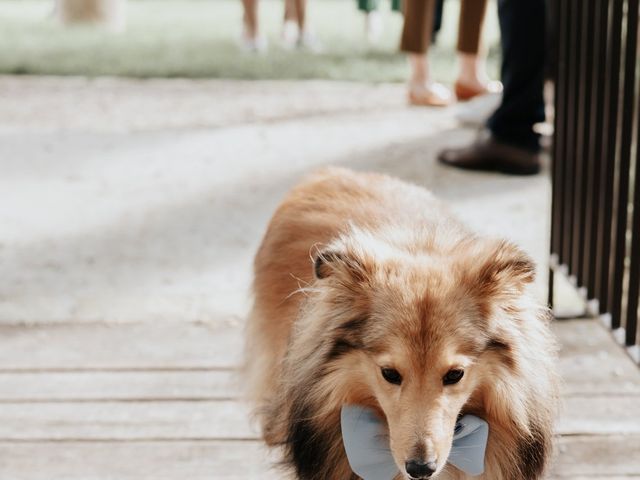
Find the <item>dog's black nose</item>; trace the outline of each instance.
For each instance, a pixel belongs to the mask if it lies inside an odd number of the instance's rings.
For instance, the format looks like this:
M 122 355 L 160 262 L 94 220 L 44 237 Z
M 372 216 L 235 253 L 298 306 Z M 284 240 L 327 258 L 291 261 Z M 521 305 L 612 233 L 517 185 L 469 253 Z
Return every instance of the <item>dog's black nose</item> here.
M 406 471 L 411 478 L 418 479 L 425 479 L 430 477 L 435 471 L 437 467 L 435 462 L 428 462 L 424 463 L 421 461 L 411 460 L 407 461 L 405 465 Z

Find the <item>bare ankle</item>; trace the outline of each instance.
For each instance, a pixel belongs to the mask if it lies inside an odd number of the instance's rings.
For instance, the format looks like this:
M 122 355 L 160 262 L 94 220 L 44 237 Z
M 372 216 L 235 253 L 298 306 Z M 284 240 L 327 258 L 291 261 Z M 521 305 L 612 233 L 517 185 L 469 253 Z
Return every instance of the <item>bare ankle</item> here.
M 429 80 L 429 73 L 428 64 L 427 60 L 425 56 L 421 54 L 409 54 L 409 62 L 411 66 L 411 72 L 410 83 L 413 85 L 425 85 Z

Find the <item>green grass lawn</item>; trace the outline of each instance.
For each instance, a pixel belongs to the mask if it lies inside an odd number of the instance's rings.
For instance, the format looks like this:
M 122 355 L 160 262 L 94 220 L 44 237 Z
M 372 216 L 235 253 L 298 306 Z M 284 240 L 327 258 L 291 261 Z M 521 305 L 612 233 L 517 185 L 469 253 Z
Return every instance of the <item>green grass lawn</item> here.
M 238 47 L 242 12 L 240 0 L 128 0 L 127 31 L 116 35 L 94 27 L 62 28 L 51 16 L 53 1 L 33 0 L 0 0 L 0 73 L 13 74 L 106 75 L 141 77 L 171 77 L 261 79 L 327 79 L 365 81 L 403 81 L 409 74 L 405 58 L 397 52 L 403 17 L 390 11 L 387 2 L 382 9 L 385 27 L 384 33 L 377 46 L 369 47 L 364 40 L 363 18 L 355 6 L 355 0 L 310 0 L 309 14 L 310 24 L 323 45 L 323 54 L 312 54 L 302 51 L 287 52 L 278 46 L 283 6 L 279 0 L 262 0 L 260 16 L 263 31 L 271 42 L 266 54 L 243 53 Z M 449 82 L 455 78 L 455 46 L 458 6 L 457 0 L 448 0 L 442 32 L 431 54 L 434 73 L 439 80 Z M 498 34 L 495 8 L 492 4 L 485 32 L 486 43 L 490 46 L 489 71 L 493 77 L 497 77 L 499 59 L 496 45 Z

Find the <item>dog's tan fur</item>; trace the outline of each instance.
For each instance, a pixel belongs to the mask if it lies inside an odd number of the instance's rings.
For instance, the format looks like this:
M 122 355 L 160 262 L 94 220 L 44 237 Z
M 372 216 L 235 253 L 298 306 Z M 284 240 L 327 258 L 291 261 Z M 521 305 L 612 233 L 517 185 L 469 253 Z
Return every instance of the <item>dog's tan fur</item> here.
M 356 173 L 340 169 L 329 169 L 313 175 L 291 191 L 275 213 L 255 260 L 254 305 L 248 326 L 246 354 L 249 383 L 266 443 L 284 446 L 285 463 L 303 480 L 338 480 L 358 478 L 350 470 L 341 441 L 339 414 L 343 404 L 358 404 L 375 409 L 387 426 L 392 453 L 401 473 L 408 458 L 437 459 L 438 469 L 433 479 L 465 479 L 465 474 L 443 461 L 449 454 L 455 422 L 459 413 L 472 413 L 488 421 L 490 430 L 483 478 L 494 480 L 531 480 L 541 478 L 551 450 L 553 418 L 557 401 L 554 344 L 549 333 L 547 311 L 532 300 L 528 287 L 534 277 L 534 264 L 524 253 L 505 241 L 482 238 L 469 232 L 428 191 L 382 175 Z M 402 385 L 393 385 L 382 378 L 381 367 L 398 369 L 402 376 Z M 453 368 L 464 369 L 464 377 L 456 385 L 443 385 L 443 376 Z

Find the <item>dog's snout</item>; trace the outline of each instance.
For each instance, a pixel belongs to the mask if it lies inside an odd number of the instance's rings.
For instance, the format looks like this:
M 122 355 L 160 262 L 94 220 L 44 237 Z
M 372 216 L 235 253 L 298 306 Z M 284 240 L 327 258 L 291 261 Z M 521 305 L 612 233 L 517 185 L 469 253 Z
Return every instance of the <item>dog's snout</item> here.
M 424 462 L 420 460 L 414 460 L 410 460 L 405 463 L 405 468 L 407 473 L 411 478 L 416 479 L 425 479 L 430 477 L 435 472 L 437 467 L 436 463 L 432 461 Z

